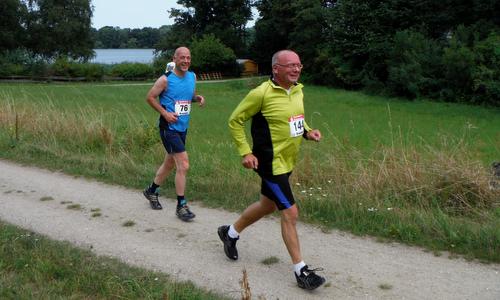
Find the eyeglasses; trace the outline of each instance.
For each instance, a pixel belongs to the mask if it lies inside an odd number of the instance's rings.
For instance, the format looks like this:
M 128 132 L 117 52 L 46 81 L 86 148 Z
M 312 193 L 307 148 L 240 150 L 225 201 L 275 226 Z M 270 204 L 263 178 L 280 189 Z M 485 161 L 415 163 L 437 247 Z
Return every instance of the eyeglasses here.
M 296 64 L 292 63 L 288 64 L 278 64 L 277 62 L 276 66 L 277 65 L 291 69 L 299 68 L 297 69 L 301 70 L 303 67 L 303 65 L 301 64 Z

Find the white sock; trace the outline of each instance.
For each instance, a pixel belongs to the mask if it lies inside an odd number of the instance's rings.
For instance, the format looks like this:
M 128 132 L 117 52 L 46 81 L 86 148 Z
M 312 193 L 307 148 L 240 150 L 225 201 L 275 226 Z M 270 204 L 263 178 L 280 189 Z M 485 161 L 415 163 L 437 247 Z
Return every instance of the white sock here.
M 233 225 L 230 225 L 229 229 L 228 234 L 230 238 L 238 238 L 239 236 L 239 234 L 235 229 Z
M 305 266 L 306 266 L 305 262 L 303 261 L 298 262 L 300 263 L 294 264 L 294 270 L 295 272 L 299 277 L 301 269 Z

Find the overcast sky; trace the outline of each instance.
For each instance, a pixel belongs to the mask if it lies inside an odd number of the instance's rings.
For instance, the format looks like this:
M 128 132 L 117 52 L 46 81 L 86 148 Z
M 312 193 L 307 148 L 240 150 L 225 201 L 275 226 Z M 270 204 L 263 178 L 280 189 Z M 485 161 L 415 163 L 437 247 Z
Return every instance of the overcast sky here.
M 94 8 L 92 22 L 92 26 L 97 29 L 106 26 L 116 26 L 122 28 L 139 28 L 148 27 L 159 28 L 160 26 L 173 24 L 173 19 L 170 19 L 168 11 L 172 8 L 179 8 L 175 0 L 114 0 L 90 0 Z
M 173 24 L 174 20 L 169 18 L 169 10 L 173 8 L 183 8 L 176 3 L 176 0 L 90 0 L 94 7 L 92 21 L 92 27 L 98 29 L 105 26 L 110 26 L 124 28 L 140 28 L 147 27 L 158 28 L 164 25 L 169 25 Z M 253 26 L 256 20 L 252 20 L 247 26 Z M 257 11 L 253 8 L 254 17 L 257 16 Z

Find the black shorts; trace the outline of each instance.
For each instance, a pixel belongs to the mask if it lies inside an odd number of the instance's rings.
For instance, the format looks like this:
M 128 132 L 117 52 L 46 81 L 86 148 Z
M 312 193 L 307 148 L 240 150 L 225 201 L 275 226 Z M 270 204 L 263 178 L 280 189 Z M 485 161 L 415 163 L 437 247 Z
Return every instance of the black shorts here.
M 166 150 L 169 154 L 176 153 L 180 153 L 186 151 L 185 148 L 185 143 L 187 131 L 185 132 L 181 132 L 175 131 L 160 127 L 160 134 L 162 142 Z
M 295 204 L 295 202 L 289 182 L 290 173 L 268 176 L 258 175 L 262 177 L 261 193 L 265 196 L 272 200 L 277 206 L 279 210 L 283 210 L 289 208 Z

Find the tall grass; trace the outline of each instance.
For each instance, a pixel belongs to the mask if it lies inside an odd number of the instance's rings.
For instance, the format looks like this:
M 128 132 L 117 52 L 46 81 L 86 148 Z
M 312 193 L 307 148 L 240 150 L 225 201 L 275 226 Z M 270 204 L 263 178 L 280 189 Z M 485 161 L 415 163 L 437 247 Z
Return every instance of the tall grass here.
M 447 250 L 473 258 L 500 262 L 500 191 L 489 186 L 492 177 L 489 165 L 500 153 L 500 121 L 498 109 L 424 102 L 405 102 L 318 87 L 307 87 L 306 92 L 306 119 L 311 126 L 321 129 L 324 137 L 320 143 L 304 142 L 299 163 L 291 179 L 303 219 L 330 228 L 336 227 L 358 234 L 367 234 L 427 247 L 434 250 Z M 141 189 L 150 182 L 164 155 L 156 127 L 157 116 L 143 101 L 148 87 L 109 87 L 87 85 L 73 86 L 22 86 L 20 98 L 13 86 L 0 86 L 0 157 L 63 170 L 69 173 L 98 178 L 104 181 Z M 239 81 L 219 84 L 199 85 L 198 89 L 207 99 L 206 109 L 193 108 L 187 146 L 191 162 L 187 196 L 213 207 L 240 210 L 259 197 L 259 181 L 253 172 L 243 169 L 227 129 L 226 120 L 232 110 L 249 89 L 259 83 L 254 81 Z M 173 196 L 173 182 L 170 178 L 162 187 L 164 196 Z M 32 95 L 45 95 L 34 100 Z M 80 99 L 75 105 L 73 97 Z
M 307 149 L 295 175 L 291 179 L 300 198 L 301 213 L 310 221 L 330 227 L 346 229 L 358 234 L 368 234 L 394 240 L 462 254 L 469 258 L 479 258 L 485 260 L 500 261 L 500 191 L 491 188 L 489 184 L 491 177 L 489 169 L 478 162 L 470 159 L 467 149 L 457 145 L 452 155 L 429 145 L 425 152 L 417 151 L 411 144 L 399 147 L 381 146 L 368 155 L 337 143 L 330 155 L 314 153 L 314 149 Z M 312 159 L 312 156 L 324 158 L 320 160 Z M 444 139 L 443 143 L 450 143 Z

